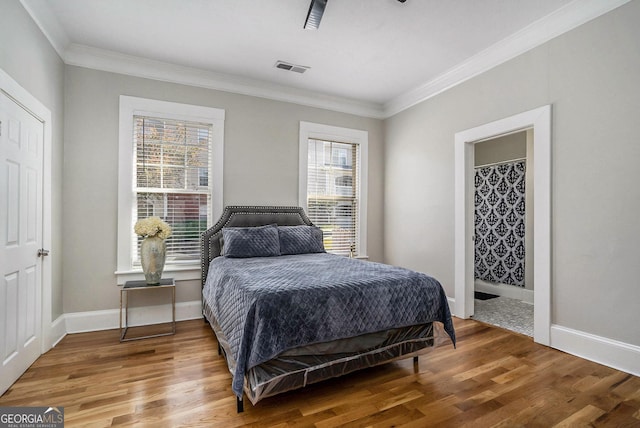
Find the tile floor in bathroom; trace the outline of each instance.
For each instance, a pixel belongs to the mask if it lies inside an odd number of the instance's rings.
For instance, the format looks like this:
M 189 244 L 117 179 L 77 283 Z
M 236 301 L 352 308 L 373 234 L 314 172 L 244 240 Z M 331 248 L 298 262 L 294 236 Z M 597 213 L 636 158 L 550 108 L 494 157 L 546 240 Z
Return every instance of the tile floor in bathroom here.
M 485 300 L 474 299 L 475 311 L 473 319 L 494 325 L 519 333 L 533 337 L 533 315 L 534 305 L 515 299 L 500 296 L 498 297 Z

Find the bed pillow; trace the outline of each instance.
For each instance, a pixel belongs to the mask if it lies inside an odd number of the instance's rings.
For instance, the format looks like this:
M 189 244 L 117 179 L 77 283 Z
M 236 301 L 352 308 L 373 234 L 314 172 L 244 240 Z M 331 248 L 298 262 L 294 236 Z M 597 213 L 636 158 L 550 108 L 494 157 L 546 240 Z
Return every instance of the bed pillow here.
M 280 241 L 280 250 L 282 255 L 304 254 L 311 253 L 321 253 L 325 252 L 323 241 L 323 237 L 321 229 L 313 226 L 300 225 L 298 226 L 278 226 L 279 237 Z
M 227 227 L 222 229 L 222 235 L 224 244 L 223 253 L 225 257 L 236 258 L 261 257 L 280 256 L 280 246 L 278 228 L 276 224 L 256 227 Z

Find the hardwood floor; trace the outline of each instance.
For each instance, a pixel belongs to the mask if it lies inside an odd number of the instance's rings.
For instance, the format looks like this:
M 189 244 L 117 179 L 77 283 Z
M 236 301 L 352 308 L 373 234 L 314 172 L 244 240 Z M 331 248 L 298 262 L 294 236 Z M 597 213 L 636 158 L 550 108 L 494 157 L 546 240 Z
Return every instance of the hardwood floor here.
M 420 359 L 417 373 L 411 359 L 365 370 L 261 401 L 254 407 L 246 400 L 244 414 L 236 414 L 236 404 L 230 388 L 231 378 L 222 357 L 218 356 L 216 340 L 208 326 L 199 320 L 178 323 L 176 335 L 121 344 L 117 330 L 68 335 L 53 349 L 38 359 L 29 369 L 0 399 L 0 406 L 64 406 L 65 426 L 189 426 L 228 427 L 249 425 L 282 427 L 297 426 L 333 427 L 338 426 L 474 427 L 555 426 L 640 426 L 640 378 L 533 343 L 530 338 L 475 321 L 454 319 L 459 342 L 456 350 L 449 344 L 434 349 Z

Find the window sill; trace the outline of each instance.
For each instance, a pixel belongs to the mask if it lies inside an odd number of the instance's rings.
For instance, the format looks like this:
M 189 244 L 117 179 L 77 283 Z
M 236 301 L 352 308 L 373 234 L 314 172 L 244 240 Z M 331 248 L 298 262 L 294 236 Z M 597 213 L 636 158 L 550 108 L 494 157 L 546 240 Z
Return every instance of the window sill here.
M 177 281 L 196 280 L 201 280 L 201 269 L 200 265 L 167 265 L 163 271 L 163 277 L 169 277 L 173 278 Z M 131 269 L 129 270 L 119 270 L 115 272 L 118 286 L 123 285 L 126 281 L 135 280 L 144 280 L 144 274 L 141 269 Z

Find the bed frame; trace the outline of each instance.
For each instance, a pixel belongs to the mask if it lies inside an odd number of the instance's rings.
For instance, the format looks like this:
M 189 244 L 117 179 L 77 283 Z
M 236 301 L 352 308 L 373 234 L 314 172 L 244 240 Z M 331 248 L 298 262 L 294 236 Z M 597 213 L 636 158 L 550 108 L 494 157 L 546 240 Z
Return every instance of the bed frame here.
M 204 288 L 211 260 L 221 255 L 221 236 L 223 227 L 249 227 L 276 224 L 282 226 L 307 225 L 313 225 L 302 208 L 286 206 L 226 206 L 218 222 L 201 235 L 202 277 L 202 287 Z M 401 359 L 413 357 L 414 369 L 417 369 L 418 359 L 418 354 L 424 353 L 426 348 L 433 346 L 433 337 L 429 345 L 425 343 L 419 345 L 407 342 L 401 342 L 384 348 L 384 350 L 369 352 L 349 359 L 339 358 L 335 359 L 336 368 L 340 368 L 341 373 L 345 374 L 357 370 Z M 226 339 L 222 335 L 217 323 L 203 298 L 203 312 L 204 320 L 210 324 L 218 341 L 218 353 L 222 355 L 229 361 L 227 355 L 228 351 Z M 337 376 L 335 373 L 324 373 L 316 375 L 317 379 L 305 383 L 312 383 Z M 237 413 L 243 412 L 243 402 L 242 397 L 237 397 Z M 280 393 L 276 392 L 257 399 L 256 401 L 262 398 Z M 334 360 L 330 360 L 332 365 Z

